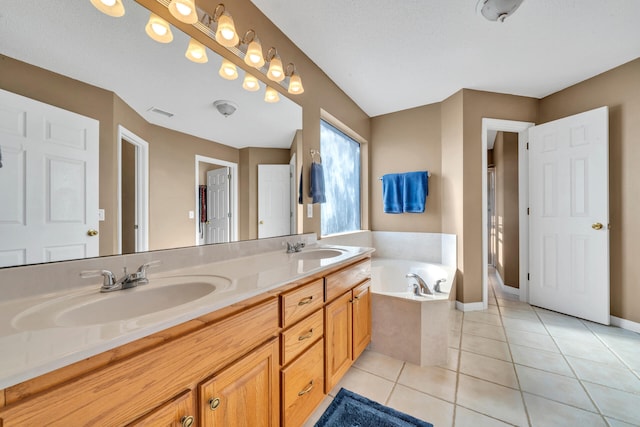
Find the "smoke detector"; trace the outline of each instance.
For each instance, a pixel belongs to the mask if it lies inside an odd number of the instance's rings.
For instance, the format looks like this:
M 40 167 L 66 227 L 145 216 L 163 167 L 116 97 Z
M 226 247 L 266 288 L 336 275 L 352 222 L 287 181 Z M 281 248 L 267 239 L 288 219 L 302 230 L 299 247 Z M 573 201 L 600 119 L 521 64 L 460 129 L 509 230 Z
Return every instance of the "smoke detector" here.
M 231 101 L 225 100 L 216 100 L 213 104 L 220 114 L 222 114 L 225 118 L 231 115 L 238 109 L 238 105 Z
M 476 7 L 477 12 L 481 14 L 488 20 L 502 22 L 509 16 L 513 14 L 518 8 L 522 4 L 523 0 L 479 0 Z

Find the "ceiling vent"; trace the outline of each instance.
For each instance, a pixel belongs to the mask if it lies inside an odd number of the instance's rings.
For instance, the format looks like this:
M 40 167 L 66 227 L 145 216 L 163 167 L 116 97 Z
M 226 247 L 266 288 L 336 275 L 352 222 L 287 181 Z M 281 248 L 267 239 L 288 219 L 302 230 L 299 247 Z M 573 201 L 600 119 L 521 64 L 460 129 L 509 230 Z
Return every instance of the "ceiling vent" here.
M 509 16 L 513 14 L 518 8 L 522 4 L 523 0 L 479 0 L 476 7 L 478 12 L 488 20 L 502 22 Z
M 162 115 L 169 118 L 174 116 L 174 114 L 157 108 L 156 107 L 152 107 L 147 110 L 148 111 L 161 115 Z
M 231 101 L 225 100 L 218 100 L 213 103 L 213 104 L 220 114 L 221 114 L 225 117 L 227 117 L 231 115 L 237 110 L 238 106 L 238 105 Z

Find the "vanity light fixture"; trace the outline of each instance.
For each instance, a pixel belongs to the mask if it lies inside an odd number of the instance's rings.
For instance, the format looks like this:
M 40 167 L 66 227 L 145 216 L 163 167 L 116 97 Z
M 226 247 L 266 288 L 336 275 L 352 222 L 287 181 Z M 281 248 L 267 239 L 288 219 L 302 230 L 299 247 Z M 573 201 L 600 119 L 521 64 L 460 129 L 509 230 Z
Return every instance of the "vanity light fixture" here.
M 279 100 L 279 96 L 278 92 L 274 89 L 270 87 L 267 87 L 266 89 L 264 101 L 268 103 L 277 103 Z
M 196 63 L 206 63 L 208 60 L 205 46 L 196 40 L 191 38 L 185 55 L 188 59 Z
M 242 87 L 246 90 L 252 92 L 259 91 L 260 87 L 258 80 L 256 77 L 246 72 Z
M 293 94 L 303 94 L 304 90 L 302 83 L 301 78 L 297 72 L 293 63 L 289 63 L 286 70 L 285 75 L 289 77 L 288 93 Z
M 145 28 L 147 35 L 154 40 L 161 43 L 170 43 L 173 39 L 173 35 L 170 28 L 169 23 L 155 14 L 151 13 L 149 20 Z
M 250 28 L 245 35 L 242 42 L 244 44 L 248 44 L 247 50 L 244 59 L 245 63 L 248 65 L 258 69 L 262 68 L 265 63 L 265 60 L 263 54 L 262 46 L 254 30 Z
M 233 19 L 229 13 L 225 11 L 225 7 L 223 3 L 216 6 L 213 19 L 217 24 L 217 28 L 215 32 L 215 40 L 221 45 L 225 47 L 233 47 L 239 44 L 239 37 L 236 31 Z
M 187 24 L 195 24 L 198 20 L 198 16 L 196 10 L 195 0 L 171 0 L 168 9 L 172 16 L 173 16 L 180 21 Z
M 123 5 L 122 0 L 90 0 L 94 7 L 104 14 L 114 17 L 120 17 L 125 14 L 125 10 Z
M 269 49 L 267 55 L 267 59 L 269 62 L 269 67 L 267 73 L 267 77 L 272 80 L 276 82 L 280 82 L 285 79 L 285 75 L 281 59 L 274 47 Z
M 238 74 L 237 70 L 236 65 L 226 59 L 222 59 L 222 64 L 219 70 L 219 75 L 223 78 L 229 80 L 234 80 L 238 78 Z

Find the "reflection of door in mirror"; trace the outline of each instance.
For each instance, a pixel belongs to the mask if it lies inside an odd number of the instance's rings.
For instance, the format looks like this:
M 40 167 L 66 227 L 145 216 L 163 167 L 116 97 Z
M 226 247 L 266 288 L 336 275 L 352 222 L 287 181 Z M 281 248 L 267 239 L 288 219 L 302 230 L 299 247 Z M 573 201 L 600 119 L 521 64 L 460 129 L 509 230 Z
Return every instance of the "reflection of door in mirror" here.
M 121 206 L 122 224 L 122 254 L 130 254 L 136 252 L 136 231 L 138 227 L 136 219 L 136 162 L 137 150 L 135 146 L 123 139 L 121 142 L 122 156 L 121 160 L 122 168 L 121 192 L 122 196 Z
M 99 126 L 96 120 L 5 91 L 0 89 L 0 147 L 2 151 L 2 167 L 0 173 L 0 267 L 97 256 L 99 247 L 98 224 L 98 134 Z
M 290 234 L 291 220 L 292 211 L 291 206 L 291 191 L 290 186 L 291 174 L 290 165 L 268 165 L 260 164 L 258 168 L 258 238 L 265 238 L 286 235 Z
M 230 171 L 228 167 L 225 167 L 207 171 L 207 218 L 205 230 L 206 230 L 205 243 L 208 244 L 229 242 L 230 222 L 230 205 L 229 201 L 230 185 L 229 179 L 230 175 Z

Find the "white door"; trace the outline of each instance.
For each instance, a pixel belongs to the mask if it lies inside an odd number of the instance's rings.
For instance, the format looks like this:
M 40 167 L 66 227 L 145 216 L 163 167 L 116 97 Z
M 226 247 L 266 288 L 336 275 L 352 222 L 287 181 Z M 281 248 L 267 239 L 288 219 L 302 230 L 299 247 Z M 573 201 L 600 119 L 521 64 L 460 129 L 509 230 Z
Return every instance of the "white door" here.
M 99 121 L 8 92 L 0 89 L 0 146 L 2 166 L 0 170 L 0 266 L 36 263 L 99 256 L 99 237 L 96 233 L 98 229 L 98 169 Z
M 218 243 L 229 242 L 230 219 L 229 196 L 230 183 L 229 180 L 230 172 L 228 167 L 224 167 L 207 172 L 207 217 L 205 243 Z
M 529 170 L 530 200 L 530 304 L 604 324 L 610 324 L 609 262 L 608 147 L 608 107 L 602 107 L 597 109 L 530 128 Z
M 290 234 L 290 219 L 291 215 L 290 192 L 290 166 L 288 165 L 258 165 L 258 238 L 281 236 Z

